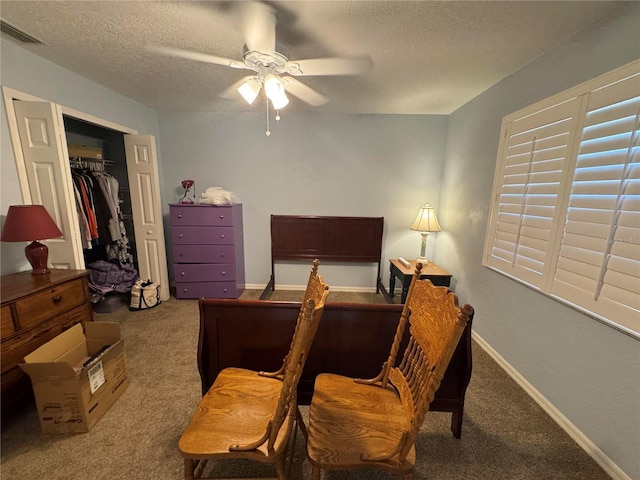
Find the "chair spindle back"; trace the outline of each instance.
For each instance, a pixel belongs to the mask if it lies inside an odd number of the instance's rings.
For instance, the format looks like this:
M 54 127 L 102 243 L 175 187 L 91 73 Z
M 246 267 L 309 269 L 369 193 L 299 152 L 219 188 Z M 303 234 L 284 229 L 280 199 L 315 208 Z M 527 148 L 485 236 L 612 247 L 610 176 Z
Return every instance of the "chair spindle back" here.
M 467 322 L 472 318 L 474 311 L 468 304 L 459 309 L 457 296 L 444 287 L 435 287 L 429 279 L 420 280 L 420 273 L 422 265 L 418 263 L 409 291 L 392 350 L 392 354 L 399 349 L 399 343 L 408 321 L 409 329 L 409 340 L 399 365 L 388 369 L 389 380 L 399 392 L 407 417 L 407 427 L 404 444 L 399 451 L 402 459 L 408 454 L 442 379 Z

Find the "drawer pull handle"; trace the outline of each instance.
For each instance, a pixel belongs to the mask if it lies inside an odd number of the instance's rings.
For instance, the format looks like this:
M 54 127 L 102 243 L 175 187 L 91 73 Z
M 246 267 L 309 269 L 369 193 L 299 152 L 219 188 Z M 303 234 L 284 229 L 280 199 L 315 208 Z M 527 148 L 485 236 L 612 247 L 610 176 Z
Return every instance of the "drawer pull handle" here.
M 53 303 L 57 305 L 58 304 L 63 300 L 62 296 L 58 295 L 52 298 L 53 302 Z
M 228 291 L 227 287 L 226 289 L 225 287 L 223 291 L 225 292 L 223 293 L 225 293 L 229 292 Z
M 181 276 L 183 277 L 187 274 L 184 272 L 185 271 L 181 272 Z
M 220 238 L 224 239 L 226 237 L 224 236 L 226 235 L 222 234 L 221 233 Z
M 223 258 L 225 257 L 225 253 L 223 253 L 220 255 L 222 259 Z
M 187 293 L 187 288 L 184 288 L 183 291 L 185 293 Z
M 219 217 L 220 219 L 224 219 L 224 215 L 221 214 Z
M 178 214 L 178 218 L 182 218 L 184 216 L 182 214 Z
M 223 271 L 221 272 L 222 276 L 226 276 L 226 271 Z
M 183 234 L 179 234 L 178 236 L 179 238 L 183 238 Z

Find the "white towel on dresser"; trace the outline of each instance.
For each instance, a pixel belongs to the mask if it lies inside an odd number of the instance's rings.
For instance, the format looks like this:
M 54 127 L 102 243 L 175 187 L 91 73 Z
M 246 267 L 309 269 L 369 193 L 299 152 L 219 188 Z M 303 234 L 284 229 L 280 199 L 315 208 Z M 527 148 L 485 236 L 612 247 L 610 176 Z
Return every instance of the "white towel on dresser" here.
M 198 203 L 201 203 L 219 205 L 229 205 L 234 203 L 234 196 L 233 192 L 226 190 L 221 187 L 209 187 L 202 193 Z

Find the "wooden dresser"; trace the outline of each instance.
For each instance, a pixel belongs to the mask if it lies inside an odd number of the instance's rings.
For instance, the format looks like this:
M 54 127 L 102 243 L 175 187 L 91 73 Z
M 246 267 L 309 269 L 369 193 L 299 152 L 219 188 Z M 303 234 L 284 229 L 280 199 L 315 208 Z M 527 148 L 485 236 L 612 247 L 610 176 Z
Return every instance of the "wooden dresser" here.
M 172 204 L 170 208 L 170 217 L 174 278 L 176 286 L 176 298 L 182 299 L 209 298 L 237 298 L 245 288 L 242 208 L 241 204 L 222 206 L 199 204 L 190 205 Z
M 23 357 L 65 330 L 78 323 L 92 320 L 92 310 L 89 298 L 88 281 L 89 270 L 76 270 L 52 269 L 50 274 L 38 275 L 31 275 L 31 271 L 21 272 L 1 277 L 1 344 L 1 387 L 3 416 L 14 408 L 31 390 L 30 381 L 17 364 L 24 361 Z

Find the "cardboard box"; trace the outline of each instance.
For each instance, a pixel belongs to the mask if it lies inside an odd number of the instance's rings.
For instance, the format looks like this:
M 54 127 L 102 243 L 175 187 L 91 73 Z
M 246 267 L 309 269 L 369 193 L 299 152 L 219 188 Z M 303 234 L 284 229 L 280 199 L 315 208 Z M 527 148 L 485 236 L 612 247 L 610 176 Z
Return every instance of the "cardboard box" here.
M 75 433 L 88 432 L 127 388 L 129 381 L 126 369 L 124 351 L 124 341 L 121 336 L 119 323 L 85 322 L 84 331 L 81 324 L 76 325 L 53 339 L 25 357 L 25 362 L 19 365 L 31 377 L 40 423 L 44 433 Z

